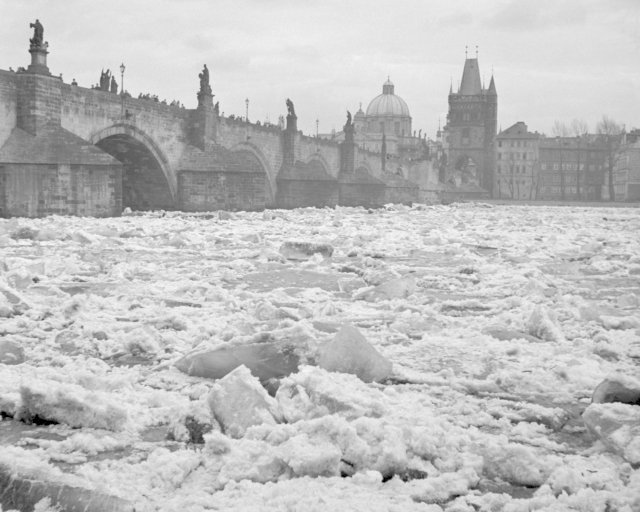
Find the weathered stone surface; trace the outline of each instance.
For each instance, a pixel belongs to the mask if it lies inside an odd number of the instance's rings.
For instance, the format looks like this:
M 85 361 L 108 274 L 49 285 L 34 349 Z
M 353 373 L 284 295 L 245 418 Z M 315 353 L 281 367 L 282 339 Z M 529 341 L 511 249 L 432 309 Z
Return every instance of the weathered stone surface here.
M 329 371 L 355 374 L 364 382 L 381 381 L 389 377 L 392 372 L 392 364 L 374 348 L 354 326 L 344 324 L 332 341 L 319 348 L 318 366 Z
M 266 423 L 275 424 L 278 414 L 277 402 L 269 396 L 256 377 L 254 377 L 246 366 L 240 366 L 216 383 L 209 396 L 209 405 L 213 415 L 222 428 L 224 433 L 231 437 L 238 438 L 242 437 L 250 426 Z

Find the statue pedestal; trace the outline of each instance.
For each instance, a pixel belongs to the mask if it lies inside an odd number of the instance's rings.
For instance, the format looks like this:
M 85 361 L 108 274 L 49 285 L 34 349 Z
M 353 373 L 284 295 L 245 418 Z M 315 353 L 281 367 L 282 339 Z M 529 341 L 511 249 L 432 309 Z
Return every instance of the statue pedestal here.
M 31 46 L 29 50 L 31 57 L 31 64 L 27 67 L 27 72 L 31 73 L 47 75 L 50 76 L 49 69 L 47 65 L 47 54 L 49 53 L 47 49 L 48 45 L 46 42 L 44 46 Z

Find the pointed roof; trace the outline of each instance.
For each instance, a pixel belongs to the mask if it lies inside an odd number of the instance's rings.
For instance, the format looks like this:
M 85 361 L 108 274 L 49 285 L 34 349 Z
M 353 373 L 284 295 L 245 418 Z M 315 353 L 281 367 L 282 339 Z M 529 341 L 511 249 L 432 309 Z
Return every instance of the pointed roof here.
M 496 95 L 497 97 L 497 93 L 495 85 L 494 77 L 492 74 L 488 92 L 489 95 Z
M 464 95 L 478 95 L 482 93 L 482 89 L 478 62 L 478 58 L 467 58 L 465 62 L 459 94 Z

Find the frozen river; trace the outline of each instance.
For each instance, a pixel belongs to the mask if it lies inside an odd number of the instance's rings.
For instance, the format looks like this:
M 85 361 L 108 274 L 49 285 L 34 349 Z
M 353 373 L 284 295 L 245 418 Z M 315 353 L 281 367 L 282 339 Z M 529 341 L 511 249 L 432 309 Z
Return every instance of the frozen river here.
M 612 440 L 597 439 L 581 419 L 596 386 L 613 373 L 640 380 L 640 209 L 455 204 L 447 206 L 392 206 L 375 211 L 347 208 L 200 215 L 157 213 L 100 219 L 58 217 L 0 220 L 0 432 L 0 484 L 9 473 L 97 501 L 92 510 L 205 510 L 316 511 L 336 509 L 353 511 L 640 510 L 640 427 Z M 173 364 L 190 351 L 264 340 L 294 344 L 312 364 L 316 349 L 331 340 L 343 324 L 353 325 L 394 366 L 391 378 L 369 385 L 352 376 L 305 365 L 282 382 L 307 396 L 304 408 L 286 411 L 292 405 L 276 393 L 274 420 L 252 427 L 240 436 L 226 436 L 212 417 L 207 401 L 215 381 L 183 374 Z M 332 255 L 295 253 L 282 247 L 289 241 L 313 242 L 333 249 Z M 194 445 L 184 429 L 194 421 L 212 430 Z M 606 410 L 612 422 L 635 411 Z M 28 426 L 17 418 L 45 424 Z

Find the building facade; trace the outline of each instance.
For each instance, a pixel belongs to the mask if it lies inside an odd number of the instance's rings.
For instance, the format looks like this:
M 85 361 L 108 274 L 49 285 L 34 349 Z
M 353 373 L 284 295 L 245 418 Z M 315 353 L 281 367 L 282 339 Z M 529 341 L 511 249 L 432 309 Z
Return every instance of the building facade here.
M 606 149 L 597 136 L 588 134 L 583 136 L 575 137 L 544 137 L 540 139 L 538 152 L 540 173 L 538 189 L 538 199 L 552 200 L 600 200 L 607 199 L 603 186 L 604 182 Z
M 461 82 L 458 91 L 454 93 L 452 86 L 448 98 L 449 106 L 446 125 L 444 129 L 444 141 L 447 157 L 446 181 L 456 185 L 477 185 L 493 196 L 494 176 L 494 140 L 497 133 L 497 92 L 493 75 L 489 87 L 485 89 L 481 81 L 477 56 L 476 58 L 466 58 Z
M 518 122 L 496 135 L 495 146 L 495 154 L 496 168 L 495 185 L 496 197 L 501 198 L 524 200 L 545 200 L 564 201 L 587 200 L 608 200 L 605 184 L 606 164 L 606 147 L 600 137 L 590 134 L 578 137 L 547 137 L 537 132 L 530 132 L 525 122 Z
M 541 134 L 529 132 L 526 124 L 520 121 L 498 134 L 495 141 L 495 176 L 494 195 L 498 198 L 520 199 L 533 200 L 538 199 L 540 192 L 540 170 L 538 148 Z
M 619 152 L 617 156 L 614 171 L 614 187 L 616 200 L 621 201 L 640 201 L 640 129 L 636 129 L 624 134 Z

